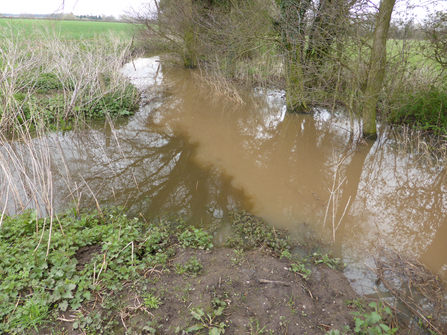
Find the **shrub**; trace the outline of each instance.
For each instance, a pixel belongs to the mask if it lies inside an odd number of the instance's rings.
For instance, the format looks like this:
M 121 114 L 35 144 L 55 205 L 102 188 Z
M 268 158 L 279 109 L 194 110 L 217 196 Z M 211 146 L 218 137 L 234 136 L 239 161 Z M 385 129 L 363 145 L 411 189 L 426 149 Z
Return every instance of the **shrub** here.
M 447 91 L 439 88 L 431 88 L 430 90 L 417 92 L 410 95 L 408 99 L 400 109 L 390 117 L 390 122 L 397 124 L 407 124 L 421 130 L 432 132 L 439 135 L 447 134 Z

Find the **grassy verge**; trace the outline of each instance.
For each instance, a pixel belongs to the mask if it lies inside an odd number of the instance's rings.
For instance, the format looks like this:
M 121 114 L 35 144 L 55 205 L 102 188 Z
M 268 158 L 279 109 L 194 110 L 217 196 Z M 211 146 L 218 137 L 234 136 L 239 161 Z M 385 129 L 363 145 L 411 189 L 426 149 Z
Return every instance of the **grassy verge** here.
M 12 26 L 7 26 L 0 31 L 0 41 L 2 49 L 0 56 L 0 130 L 5 133 L 26 125 L 31 131 L 38 125 L 66 129 L 84 120 L 131 115 L 138 106 L 139 94 L 120 73 L 121 66 L 130 59 L 130 40 L 118 35 L 111 34 L 98 36 L 90 40 L 66 40 L 52 30 L 44 27 L 30 31 Z
M 389 121 L 394 124 L 401 124 L 408 125 L 417 130 L 438 135 L 447 135 L 447 91 L 442 87 L 428 87 L 426 88 L 414 93 L 410 93 L 404 100 L 400 108 L 394 113 L 389 116 Z

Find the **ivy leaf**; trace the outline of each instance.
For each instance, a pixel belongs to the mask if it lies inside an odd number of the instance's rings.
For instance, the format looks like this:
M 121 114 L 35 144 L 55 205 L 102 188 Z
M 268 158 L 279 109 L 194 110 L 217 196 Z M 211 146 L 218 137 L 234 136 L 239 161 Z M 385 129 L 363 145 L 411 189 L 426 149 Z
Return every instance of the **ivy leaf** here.
M 384 324 L 380 324 L 380 326 L 384 331 L 388 333 L 388 331 L 389 333 L 391 329 L 390 328 L 390 327 Z
M 60 278 L 63 277 L 64 273 L 62 270 L 57 270 L 54 275 L 56 278 Z
M 372 302 L 367 305 L 372 308 L 377 308 L 377 306 L 376 302 Z
M 381 320 L 381 316 L 376 312 L 372 312 L 370 316 L 371 322 L 373 324 L 374 324 L 380 321 Z
M 76 284 L 72 283 L 70 283 L 69 285 L 68 283 L 67 289 L 70 291 L 74 290 L 76 288 Z
M 364 325 L 365 321 L 361 320 L 363 319 L 356 318 L 355 321 L 355 327 L 354 331 L 356 332 L 360 332 L 363 325 Z

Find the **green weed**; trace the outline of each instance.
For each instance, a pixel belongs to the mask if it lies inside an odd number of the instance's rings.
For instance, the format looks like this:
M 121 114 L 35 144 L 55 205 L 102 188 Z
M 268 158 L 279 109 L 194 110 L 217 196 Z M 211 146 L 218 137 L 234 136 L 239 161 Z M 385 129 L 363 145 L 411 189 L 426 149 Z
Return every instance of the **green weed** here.
M 146 326 L 144 326 L 142 330 L 147 332 L 149 334 L 156 334 L 157 330 L 157 329 L 162 327 L 162 325 L 157 326 L 156 321 L 154 320 L 147 322 Z
M 273 227 L 268 226 L 263 220 L 245 211 L 239 211 L 241 212 L 229 213 L 229 220 L 232 224 L 233 232 L 231 236 L 226 240 L 226 246 L 240 250 L 248 250 L 257 247 L 265 247 L 267 250 L 276 255 L 281 255 L 286 250 L 290 250 L 290 241 L 285 231 L 277 230 Z
M 161 302 L 160 298 L 150 293 L 148 293 L 143 297 L 144 299 L 144 305 L 148 308 L 154 309 L 158 309 L 160 307 L 161 303 Z
M 188 273 L 195 274 L 199 273 L 202 270 L 203 266 L 195 256 L 192 256 L 184 266 L 185 269 Z
M 397 332 L 398 328 L 391 328 L 383 322 L 383 318 L 385 315 L 392 316 L 392 313 L 389 307 L 385 306 L 385 308 L 380 302 L 378 306 L 376 302 L 371 302 L 368 306 L 374 310 L 370 313 L 362 314 L 358 312 L 352 313 L 357 316 L 354 318 L 355 324 L 354 332 L 362 334 L 393 334 Z
M 327 254 L 313 253 L 312 257 L 312 261 L 315 265 L 322 264 L 327 266 L 333 269 L 339 267 L 343 265 L 340 259 L 338 258 L 333 257 L 331 254 Z
M 214 310 L 210 313 L 206 313 L 203 308 L 192 308 L 191 313 L 192 317 L 198 321 L 198 323 L 184 330 L 187 333 L 195 332 L 199 331 L 203 329 L 208 329 L 208 334 L 213 335 L 224 334 L 226 325 L 224 322 L 219 322 L 215 319 L 223 315 L 224 307 L 220 307 L 216 310 Z
M 235 256 L 231 258 L 231 262 L 233 266 L 240 266 L 244 261 L 244 254 L 243 250 L 239 250 L 235 249 L 233 251 L 234 255 Z
M 255 335 L 260 334 L 267 333 L 266 329 L 265 331 L 266 326 L 265 326 L 261 328 L 261 326 L 258 319 L 252 318 L 250 318 L 249 323 L 247 326 L 247 333 L 251 335 Z
M 391 328 L 384 319 L 387 317 L 391 317 L 392 313 L 390 308 L 386 306 L 384 307 L 381 302 L 378 305 L 376 302 L 372 302 L 367 305 L 373 310 L 369 313 L 354 312 L 351 314 L 355 315 L 354 321 L 355 323 L 355 327 L 353 330 L 356 334 L 365 335 L 374 335 L 378 334 L 385 335 L 390 335 L 395 334 L 398 330 L 398 328 Z M 329 335 L 339 335 L 341 331 L 337 330 L 332 330 L 326 334 Z M 347 332 L 351 330 L 348 326 L 344 331 Z
M 188 273 L 192 275 L 196 275 L 197 274 L 202 270 L 203 266 L 195 256 L 192 256 L 184 265 L 180 264 L 175 264 L 175 268 L 174 271 L 178 274 L 182 275 L 183 274 Z
M 37 331 L 43 323 L 47 322 L 47 320 L 49 313 L 49 307 L 47 304 L 43 304 L 41 300 L 38 299 L 40 295 L 39 289 L 37 289 L 37 294 L 32 297 L 25 302 L 23 306 L 19 306 L 17 310 L 9 322 L 12 328 L 17 329 L 25 330 L 26 329 L 33 328 Z
M 189 227 L 184 232 L 180 234 L 178 238 L 180 243 L 184 247 L 190 247 L 196 249 L 206 250 L 210 250 L 213 246 L 212 241 L 212 237 L 203 230 L 204 229 Z
M 353 300 L 347 300 L 344 302 L 348 305 L 354 306 L 359 310 L 363 312 L 366 305 L 364 300 L 362 299 L 357 299 Z
M 447 134 L 447 91 L 439 88 L 432 88 L 426 91 L 419 91 L 409 96 L 406 101 L 400 109 L 389 117 L 389 122 L 396 124 L 408 124 L 419 130 L 432 132 L 439 135 L 443 135 Z
M 303 279 L 307 280 L 311 273 L 311 270 L 307 269 L 303 263 L 292 263 L 289 269 L 291 271 L 300 274 Z
M 124 282 L 138 279 L 145 270 L 157 266 L 164 266 L 175 253 L 175 238 L 171 240 L 171 233 L 180 235 L 184 232 L 184 228 L 174 230 L 168 225 L 148 225 L 135 218 L 128 218 L 122 208 L 104 208 L 101 213 L 96 211 L 78 213 L 72 210 L 51 220 L 47 218 L 38 219 L 35 211 L 28 211 L 19 216 L 4 218 L 0 231 L 0 319 L 0 332 L 11 332 L 38 327 L 49 318 L 49 313 L 53 311 L 79 310 L 82 303 L 94 299 L 97 294 L 105 295 L 121 289 Z M 100 317 L 95 314 L 78 315 L 74 326 L 82 329 L 102 327 Z M 203 265 L 193 256 L 185 265 L 186 272 L 199 273 Z M 79 248 L 88 248 L 93 247 L 94 253 L 80 265 L 77 253 Z M 161 302 L 158 297 L 146 295 L 144 302 L 149 308 L 157 308 Z M 104 308 L 117 308 L 112 300 L 106 298 L 103 303 Z M 199 231 L 203 240 L 208 238 L 205 232 Z M 50 237 L 50 223 L 52 227 L 50 244 L 47 243 Z

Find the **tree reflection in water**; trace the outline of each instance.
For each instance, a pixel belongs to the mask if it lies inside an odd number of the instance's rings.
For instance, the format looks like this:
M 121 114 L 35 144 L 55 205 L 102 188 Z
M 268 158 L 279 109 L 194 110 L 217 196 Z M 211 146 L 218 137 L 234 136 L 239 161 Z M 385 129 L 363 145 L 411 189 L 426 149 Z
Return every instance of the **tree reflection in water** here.
M 288 228 L 292 236 L 300 237 L 309 231 L 331 243 L 332 237 L 331 223 L 323 226 L 336 170 L 341 182 L 333 207 L 329 207 L 329 222 L 342 220 L 335 236 L 334 252 L 348 264 L 346 275 L 359 280 L 356 288 L 360 291 L 363 284 L 373 288 L 372 282 L 364 281 L 364 262 L 374 266 L 371 256 L 379 242 L 397 251 L 411 253 L 442 274 L 447 268 L 446 184 L 445 171 L 414 162 L 412 156 L 398 151 L 394 137 L 383 130 L 381 140 L 365 145 L 358 145 L 358 120 L 341 113 L 332 114 L 320 109 L 313 115 L 285 115 L 283 92 L 260 89 L 243 94 L 246 105 L 238 105 L 218 98 L 196 85 L 189 72 L 149 62 L 143 62 L 157 67 L 146 72 L 147 76 L 153 75 L 156 89 L 145 92 L 146 104 L 136 115 L 120 122 L 94 124 L 85 131 L 53 134 L 46 139 L 51 146 L 55 204 L 80 199 L 85 206 L 93 201 L 90 189 L 101 204 L 127 205 L 132 213 L 148 216 L 172 212 L 184 214 L 195 225 L 210 225 L 218 222 L 228 210 L 247 209 L 267 220 L 272 225 Z

